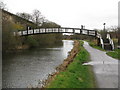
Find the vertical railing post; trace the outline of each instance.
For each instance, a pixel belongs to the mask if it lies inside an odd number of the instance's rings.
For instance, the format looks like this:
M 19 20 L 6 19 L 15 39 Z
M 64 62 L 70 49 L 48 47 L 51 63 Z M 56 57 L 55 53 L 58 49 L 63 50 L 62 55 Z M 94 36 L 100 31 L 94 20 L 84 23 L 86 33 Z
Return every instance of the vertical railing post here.
M 73 35 L 75 33 L 75 29 L 73 27 Z
M 27 25 L 27 36 L 28 34 L 29 27 Z
M 87 35 L 89 35 L 89 30 L 87 30 Z
M 40 32 L 40 27 L 39 29 L 39 34 Z
M 80 29 L 80 34 L 82 34 L 82 29 Z
M 65 29 L 65 34 L 67 31 L 65 27 Z
M 23 35 L 23 29 L 21 32 L 21 35 Z
M 97 37 L 97 31 L 95 29 L 95 37 Z
M 27 36 L 28 34 L 28 28 L 27 30 Z
M 53 32 L 53 27 L 52 29 L 52 34 Z
M 33 30 L 33 35 L 34 33 L 34 28 Z
M 45 29 L 45 34 L 46 32 L 46 27 Z
M 58 34 L 60 32 L 60 28 L 58 28 Z
M 47 34 L 49 32 L 49 28 L 47 28 L 46 31 Z

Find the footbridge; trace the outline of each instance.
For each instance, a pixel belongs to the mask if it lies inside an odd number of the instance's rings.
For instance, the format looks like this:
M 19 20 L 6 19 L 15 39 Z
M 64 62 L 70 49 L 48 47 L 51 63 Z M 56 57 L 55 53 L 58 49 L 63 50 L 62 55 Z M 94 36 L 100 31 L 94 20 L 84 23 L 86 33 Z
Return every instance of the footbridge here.
M 108 49 L 113 50 L 114 48 L 114 44 L 109 34 L 108 33 L 106 39 L 103 39 L 101 35 L 95 30 L 92 30 L 80 28 L 69 28 L 61 27 L 59 28 L 45 28 L 33 29 L 27 30 L 29 29 L 25 30 L 19 30 L 16 32 L 14 32 L 14 36 L 26 36 L 40 34 L 48 34 L 59 33 L 57 34 L 62 33 L 67 33 L 76 34 L 83 35 L 92 36 L 97 38 L 98 45 L 99 45 L 104 49 Z
M 96 30 L 80 29 L 81 28 L 68 28 L 63 27 L 59 28 L 41 28 L 37 29 L 25 30 L 18 30 L 20 31 L 13 33 L 21 36 L 35 35 L 38 34 L 44 34 L 57 33 L 66 33 L 79 34 L 91 36 L 97 37 L 97 35 L 98 35 Z

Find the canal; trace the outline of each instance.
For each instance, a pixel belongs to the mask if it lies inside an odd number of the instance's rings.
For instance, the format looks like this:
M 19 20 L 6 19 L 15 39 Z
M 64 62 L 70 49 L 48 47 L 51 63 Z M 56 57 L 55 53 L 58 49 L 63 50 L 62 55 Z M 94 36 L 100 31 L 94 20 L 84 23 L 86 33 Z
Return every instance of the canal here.
M 73 48 L 73 44 L 74 42 L 70 40 L 63 40 L 63 45 L 58 46 L 43 48 L 39 48 L 35 49 L 27 50 L 22 51 L 16 54 L 10 54 L 3 58 L 3 69 L 2 73 L 3 75 L 2 79 L 3 88 L 26 88 L 30 86 L 35 87 L 37 87 L 41 80 L 42 80 L 46 79 L 49 74 L 53 72 L 55 72 L 55 68 L 60 64 L 62 64 L 63 61 L 66 57 L 67 59 L 68 52 Z

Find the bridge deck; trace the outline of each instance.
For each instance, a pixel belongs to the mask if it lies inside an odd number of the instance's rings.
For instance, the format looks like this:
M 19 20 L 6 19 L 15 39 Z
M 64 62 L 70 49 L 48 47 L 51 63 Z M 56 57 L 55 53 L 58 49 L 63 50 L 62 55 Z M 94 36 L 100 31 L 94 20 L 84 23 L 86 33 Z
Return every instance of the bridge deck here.
M 39 29 L 25 30 L 18 31 L 17 34 L 21 36 L 31 35 L 38 34 L 43 34 L 56 33 L 67 33 L 80 34 L 84 35 L 95 36 L 96 38 L 97 32 L 98 31 L 85 29 L 75 28 L 41 28 Z

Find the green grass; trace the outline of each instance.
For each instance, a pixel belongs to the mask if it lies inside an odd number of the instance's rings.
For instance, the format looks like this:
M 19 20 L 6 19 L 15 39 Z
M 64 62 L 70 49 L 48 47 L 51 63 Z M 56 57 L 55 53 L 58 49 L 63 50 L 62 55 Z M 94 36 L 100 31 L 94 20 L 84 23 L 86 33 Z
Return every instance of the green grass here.
M 102 47 L 98 46 L 93 42 L 91 41 L 87 41 L 91 47 L 92 47 L 99 50 L 104 51 L 106 50 L 102 49 Z
M 96 87 L 95 84 L 94 76 L 92 71 L 92 67 L 90 66 L 83 66 L 82 63 L 84 62 L 88 62 L 89 60 L 89 54 L 83 47 L 83 43 L 84 42 L 80 41 L 80 51 L 77 55 L 72 63 L 68 66 L 66 70 L 57 75 L 54 80 L 50 82 L 50 84 L 46 87 L 49 88 L 92 88 Z
M 109 51 L 108 53 L 107 51 L 103 49 L 99 46 L 98 46 L 94 43 L 96 42 L 90 41 L 87 40 L 87 41 L 91 47 L 98 49 L 102 51 L 106 51 L 107 53 L 105 53 L 113 58 L 118 59 L 120 60 L 120 56 L 117 54 L 120 54 L 120 49 L 116 49 L 113 51 Z
M 120 52 L 120 49 L 116 49 L 115 51 L 111 51 L 106 53 L 108 55 L 116 59 L 119 59 L 120 61 L 120 54 L 119 56 Z

